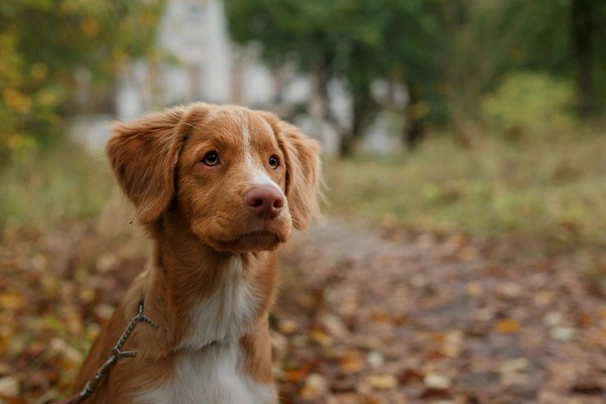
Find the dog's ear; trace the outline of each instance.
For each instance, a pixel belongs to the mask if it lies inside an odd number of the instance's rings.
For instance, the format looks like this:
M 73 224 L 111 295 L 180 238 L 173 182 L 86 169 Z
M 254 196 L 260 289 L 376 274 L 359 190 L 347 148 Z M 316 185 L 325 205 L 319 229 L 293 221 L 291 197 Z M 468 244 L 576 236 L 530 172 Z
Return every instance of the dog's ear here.
M 273 114 L 266 112 L 261 112 L 262 116 L 270 123 L 275 133 L 279 145 L 285 157 L 286 177 L 286 195 L 294 227 L 300 230 L 306 230 L 312 217 L 318 210 L 318 197 L 321 167 L 320 160 L 320 146 L 317 141 L 304 135 L 295 126 L 281 120 Z
M 155 221 L 167 208 L 175 193 L 175 170 L 183 142 L 191 126 L 190 122 L 204 114 L 209 107 L 204 104 L 195 104 L 189 107 L 177 107 L 161 112 L 149 114 L 129 123 L 115 122 L 111 128 L 113 135 L 107 143 L 106 151 L 112 168 L 123 190 L 135 205 L 141 223 L 146 224 Z

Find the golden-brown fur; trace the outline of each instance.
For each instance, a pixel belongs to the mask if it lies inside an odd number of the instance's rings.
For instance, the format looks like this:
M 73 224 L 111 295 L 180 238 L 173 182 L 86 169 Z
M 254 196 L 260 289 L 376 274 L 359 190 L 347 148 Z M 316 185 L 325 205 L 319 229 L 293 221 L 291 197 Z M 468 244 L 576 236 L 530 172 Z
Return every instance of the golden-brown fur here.
M 154 396 L 154 390 L 176 376 L 175 355 L 193 355 L 195 350 L 211 350 L 235 337 L 242 355 L 243 371 L 248 379 L 262 386 L 273 384 L 268 326 L 268 311 L 273 301 L 277 285 L 277 268 L 276 247 L 288 239 L 292 228 L 305 229 L 317 208 L 316 197 L 320 172 L 317 143 L 301 134 L 295 127 L 282 121 L 272 114 L 233 106 L 218 106 L 199 103 L 148 115 L 131 123 L 115 123 L 112 128 L 114 133 L 107 146 L 109 160 L 120 185 L 137 209 L 139 222 L 148 229 L 154 244 L 154 253 L 150 267 L 133 282 L 109 322 L 102 329 L 81 369 L 75 387 L 78 392 L 105 361 L 131 318 L 136 314 L 139 298 L 145 295 L 145 314 L 160 326 L 158 330 L 144 323 L 138 324 L 124 349 L 138 351 L 135 358 L 121 359 L 101 383 L 89 402 L 118 403 L 142 402 L 141 393 L 153 391 L 144 397 Z M 241 284 L 236 291 L 251 302 L 242 315 L 243 324 L 233 325 L 220 309 L 217 315 L 217 326 L 229 330 L 243 328 L 242 335 L 227 334 L 226 340 L 210 346 L 201 337 L 213 333 L 198 327 L 212 327 L 214 323 L 198 324 L 195 308 L 214 301 L 218 290 L 229 290 L 230 270 Z M 259 186 L 274 186 L 285 195 L 285 205 L 275 219 L 253 214 L 243 198 L 250 189 Z M 218 151 L 221 160 L 219 165 L 211 166 L 201 163 L 208 151 Z M 269 167 L 266 160 L 273 156 L 279 160 L 278 167 Z M 189 398 L 187 402 L 208 402 L 205 397 Z M 257 184 L 255 178 L 261 178 L 268 184 Z M 168 387 L 156 396 L 166 397 Z

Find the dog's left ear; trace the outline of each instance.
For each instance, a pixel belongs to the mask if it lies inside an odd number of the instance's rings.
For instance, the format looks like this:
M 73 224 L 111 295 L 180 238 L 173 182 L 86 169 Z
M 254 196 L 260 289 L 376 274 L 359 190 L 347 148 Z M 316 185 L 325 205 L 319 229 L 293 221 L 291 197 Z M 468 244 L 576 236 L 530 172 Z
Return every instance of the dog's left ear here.
M 306 230 L 312 217 L 318 210 L 318 197 L 321 167 L 320 160 L 320 146 L 317 141 L 304 135 L 293 125 L 281 120 L 274 114 L 266 112 L 259 112 L 272 127 L 279 145 L 285 157 L 286 177 L 286 196 L 294 227 L 300 230 Z
M 187 107 L 175 107 L 162 112 L 149 114 L 130 123 L 115 122 L 111 127 L 113 134 L 107 144 L 106 151 L 113 170 L 124 192 L 134 204 L 137 209 L 139 220 L 142 224 L 147 224 L 156 220 L 167 208 L 175 193 L 175 170 L 183 142 L 191 127 L 189 123 L 196 119 L 200 119 L 210 106 L 200 103 Z

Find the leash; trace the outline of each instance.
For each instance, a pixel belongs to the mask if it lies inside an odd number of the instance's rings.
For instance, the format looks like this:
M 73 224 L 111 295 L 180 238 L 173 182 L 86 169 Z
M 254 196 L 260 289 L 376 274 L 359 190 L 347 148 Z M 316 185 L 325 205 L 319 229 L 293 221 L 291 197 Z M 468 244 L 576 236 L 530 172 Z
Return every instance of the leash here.
M 142 296 L 139 302 L 137 314 L 130 320 L 124 331 L 115 346 L 111 349 L 109 357 L 105 363 L 99 368 L 91 380 L 87 382 L 82 391 L 74 396 L 65 400 L 55 403 L 56 404 L 77 404 L 81 403 L 94 393 L 101 380 L 106 376 L 109 371 L 119 360 L 124 358 L 135 357 L 138 352 L 133 350 L 127 351 L 122 351 L 121 349 L 128 339 L 137 324 L 141 322 L 145 323 L 157 329 L 159 326 L 143 313 L 144 305 L 144 296 Z

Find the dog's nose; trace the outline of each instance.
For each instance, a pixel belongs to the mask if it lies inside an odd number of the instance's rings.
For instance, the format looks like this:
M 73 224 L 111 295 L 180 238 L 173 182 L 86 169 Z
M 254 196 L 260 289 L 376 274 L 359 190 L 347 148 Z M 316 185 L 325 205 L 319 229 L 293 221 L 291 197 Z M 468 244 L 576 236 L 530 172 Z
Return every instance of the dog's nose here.
M 280 214 L 284 207 L 285 200 L 283 194 L 278 190 L 273 187 L 267 186 L 260 186 L 249 189 L 244 196 L 245 202 L 251 211 L 258 216 L 274 219 Z

